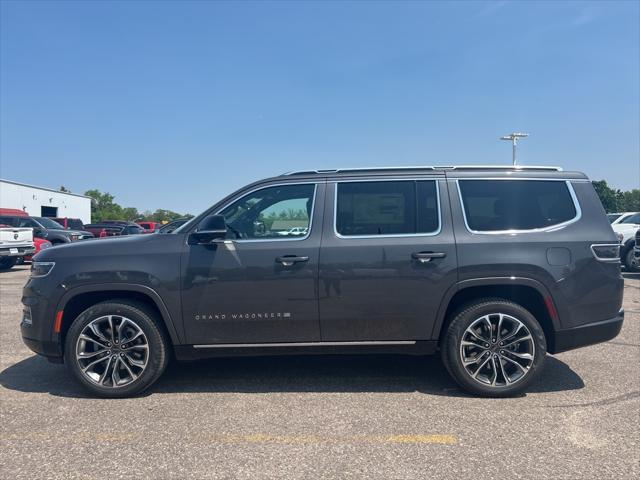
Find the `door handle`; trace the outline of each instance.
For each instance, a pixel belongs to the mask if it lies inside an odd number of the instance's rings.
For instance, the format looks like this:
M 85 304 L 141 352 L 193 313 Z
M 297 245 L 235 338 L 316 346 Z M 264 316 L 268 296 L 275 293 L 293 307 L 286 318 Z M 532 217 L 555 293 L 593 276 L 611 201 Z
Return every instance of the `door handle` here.
M 309 256 L 280 256 L 282 257 L 277 257 L 275 261 L 285 267 L 289 267 L 295 264 L 295 263 L 306 262 L 309 260 Z
M 442 252 L 417 252 L 412 254 L 412 258 L 423 264 L 429 262 L 435 258 L 442 258 L 446 257 L 446 253 Z

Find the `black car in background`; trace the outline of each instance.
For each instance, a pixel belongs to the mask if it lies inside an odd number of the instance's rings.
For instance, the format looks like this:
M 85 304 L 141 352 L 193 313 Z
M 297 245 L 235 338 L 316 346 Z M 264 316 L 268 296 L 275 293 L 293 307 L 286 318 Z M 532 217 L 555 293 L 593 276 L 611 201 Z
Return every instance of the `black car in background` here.
M 26 227 L 33 228 L 33 236 L 45 239 L 55 245 L 63 244 L 95 237 L 91 232 L 84 230 L 70 230 L 61 225 L 50 218 L 44 217 L 22 216 L 0 216 L 0 224 L 3 224 L 14 227 Z

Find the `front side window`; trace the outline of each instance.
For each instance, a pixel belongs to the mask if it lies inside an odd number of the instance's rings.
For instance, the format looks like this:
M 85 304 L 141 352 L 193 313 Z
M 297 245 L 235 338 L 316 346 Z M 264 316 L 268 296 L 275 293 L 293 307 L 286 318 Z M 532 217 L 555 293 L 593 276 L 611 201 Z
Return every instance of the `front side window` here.
M 298 184 L 267 187 L 248 194 L 225 208 L 219 213 L 225 216 L 230 238 L 239 239 L 288 239 L 303 238 L 307 236 L 310 228 L 315 190 L 315 184 Z
M 527 180 L 458 180 L 466 220 L 469 228 L 474 231 L 532 230 L 560 224 L 574 219 L 577 215 L 576 207 L 566 182 L 562 181 Z
M 439 228 L 438 201 L 437 187 L 435 181 L 373 181 L 371 182 L 349 182 L 337 184 L 336 223 L 336 232 L 342 236 L 358 236 L 427 234 L 436 232 Z

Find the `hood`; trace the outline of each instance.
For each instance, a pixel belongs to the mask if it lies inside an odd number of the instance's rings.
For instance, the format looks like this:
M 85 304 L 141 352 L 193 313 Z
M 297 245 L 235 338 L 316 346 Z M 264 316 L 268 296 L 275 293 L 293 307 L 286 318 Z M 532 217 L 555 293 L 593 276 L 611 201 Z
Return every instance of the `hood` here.
M 125 257 L 131 255 L 143 255 L 147 253 L 167 252 L 173 249 L 180 250 L 176 243 L 184 241 L 184 235 L 144 235 L 134 235 L 91 239 L 63 244 L 43 251 L 36 256 L 36 261 L 55 261 L 68 259 L 68 261 L 79 260 L 85 261 L 94 257 Z

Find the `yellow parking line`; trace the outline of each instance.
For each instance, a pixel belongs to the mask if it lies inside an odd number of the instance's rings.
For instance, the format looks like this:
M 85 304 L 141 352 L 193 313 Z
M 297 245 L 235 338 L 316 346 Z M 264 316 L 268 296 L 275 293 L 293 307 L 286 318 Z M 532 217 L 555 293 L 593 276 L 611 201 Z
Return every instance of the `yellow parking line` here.
M 274 435 L 262 433 L 240 434 L 211 434 L 203 433 L 191 435 L 187 438 L 192 442 L 240 444 L 248 443 L 259 444 L 279 444 L 298 445 L 321 444 L 420 444 L 453 445 L 458 445 L 458 436 L 446 434 L 410 434 L 339 435 Z M 75 433 L 64 436 L 42 432 L 29 432 L 20 434 L 8 434 L 0 435 L 0 441 L 47 441 L 56 440 L 85 442 L 90 441 L 123 443 L 140 441 L 144 440 L 143 435 L 132 433 L 89 432 Z

